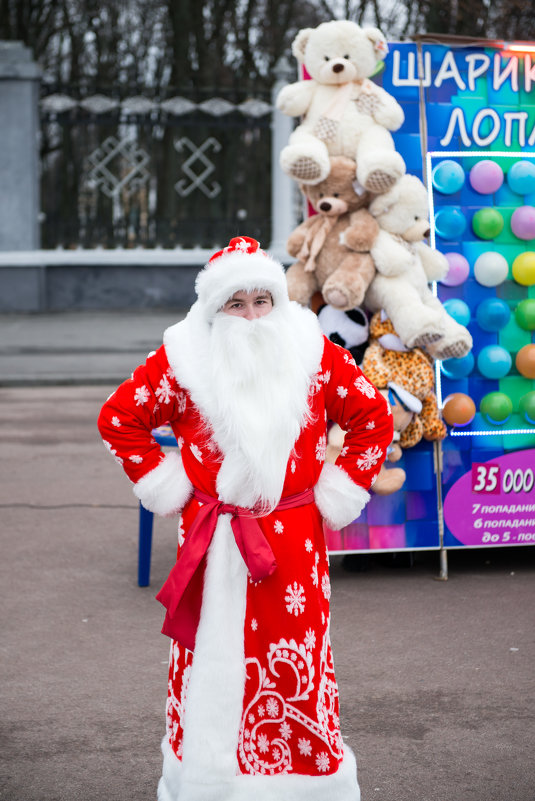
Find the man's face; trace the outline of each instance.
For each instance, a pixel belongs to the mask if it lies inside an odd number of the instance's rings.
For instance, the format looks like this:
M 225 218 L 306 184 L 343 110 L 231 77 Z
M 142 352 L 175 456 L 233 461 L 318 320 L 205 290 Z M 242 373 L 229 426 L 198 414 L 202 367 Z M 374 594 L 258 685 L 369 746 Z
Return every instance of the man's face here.
M 244 318 L 248 320 L 252 320 L 267 315 L 272 310 L 273 306 L 272 298 L 270 293 L 266 291 L 256 291 L 248 292 L 240 290 L 234 293 L 232 297 L 224 304 L 221 310 L 227 314 Z

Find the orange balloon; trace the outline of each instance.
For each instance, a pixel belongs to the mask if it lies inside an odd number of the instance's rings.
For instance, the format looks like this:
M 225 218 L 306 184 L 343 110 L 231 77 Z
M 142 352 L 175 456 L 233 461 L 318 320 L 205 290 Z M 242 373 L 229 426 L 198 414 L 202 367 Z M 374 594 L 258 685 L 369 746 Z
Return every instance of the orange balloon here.
M 527 344 L 518 351 L 515 360 L 515 364 L 518 371 L 525 377 L 531 379 L 535 379 L 535 344 Z
M 449 426 L 463 426 L 469 424 L 474 418 L 476 411 L 476 407 L 474 401 L 467 395 L 463 393 L 454 393 L 445 398 L 442 414 L 443 418 Z

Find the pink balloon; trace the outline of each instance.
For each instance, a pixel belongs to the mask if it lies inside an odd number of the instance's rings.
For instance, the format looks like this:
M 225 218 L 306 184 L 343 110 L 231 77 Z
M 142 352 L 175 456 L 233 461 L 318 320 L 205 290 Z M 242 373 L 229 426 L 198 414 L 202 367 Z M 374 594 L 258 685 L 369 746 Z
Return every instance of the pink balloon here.
M 447 286 L 456 286 L 463 283 L 467 279 L 470 270 L 468 261 L 462 254 L 453 252 L 444 254 L 449 264 L 449 270 L 445 277 L 441 279 L 441 283 Z
M 532 206 L 523 206 L 516 209 L 511 216 L 511 229 L 514 235 L 520 239 L 525 240 L 530 240 L 535 238 L 535 208 Z
M 502 186 L 504 179 L 503 169 L 495 162 L 490 160 L 481 160 L 474 165 L 470 171 L 469 178 L 470 183 L 473 189 L 481 194 L 490 194 L 495 192 Z

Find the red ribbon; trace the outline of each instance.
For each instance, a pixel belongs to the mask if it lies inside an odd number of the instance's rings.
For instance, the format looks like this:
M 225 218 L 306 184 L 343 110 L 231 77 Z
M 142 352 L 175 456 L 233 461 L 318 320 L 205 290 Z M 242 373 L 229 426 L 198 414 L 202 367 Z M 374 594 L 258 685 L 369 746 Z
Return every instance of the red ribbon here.
M 252 578 L 256 582 L 272 574 L 277 566 L 273 552 L 254 515 L 251 510 L 225 503 L 196 489 L 194 495 L 201 503 L 178 558 L 161 590 L 156 597 L 167 610 L 162 632 L 193 651 L 201 608 L 203 582 L 207 551 L 213 536 L 219 514 L 230 514 L 232 531 L 239 550 Z M 282 499 L 274 511 L 280 511 L 314 502 L 314 491 L 310 489 L 301 493 Z

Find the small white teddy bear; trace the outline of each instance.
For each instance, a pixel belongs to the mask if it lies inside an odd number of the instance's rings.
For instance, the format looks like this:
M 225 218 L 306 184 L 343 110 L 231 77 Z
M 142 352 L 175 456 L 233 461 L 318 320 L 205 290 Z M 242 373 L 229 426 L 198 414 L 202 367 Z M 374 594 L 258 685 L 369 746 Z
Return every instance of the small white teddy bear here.
M 383 309 L 406 348 L 424 347 L 434 359 L 461 358 L 471 350 L 473 342 L 469 331 L 450 316 L 437 297 L 433 295 L 428 283 L 443 278 L 448 270 L 448 263 L 444 255 L 430 247 L 421 240 L 429 235 L 427 189 L 415 175 L 405 175 L 387 192 L 376 197 L 369 206 L 369 211 L 379 224 L 381 230 L 371 250 L 377 272 L 367 291 L 364 304 L 372 313 Z M 404 248 L 404 257 L 399 259 L 400 245 Z
M 377 193 L 385 191 L 406 172 L 402 156 L 396 151 L 390 131 L 396 131 L 404 121 L 403 109 L 391 95 L 368 79 L 376 70 L 378 63 L 385 58 L 388 49 L 384 35 L 376 28 L 362 28 L 352 21 L 336 20 L 321 24 L 315 29 L 302 29 L 292 43 L 292 53 L 312 77 L 283 87 L 277 98 L 277 108 L 290 116 L 302 116 L 301 123 L 290 136 L 288 145 L 281 150 L 280 161 L 282 170 L 301 183 L 314 184 L 324 180 L 329 173 L 329 156 L 343 155 L 357 161 L 357 180 L 368 192 Z

